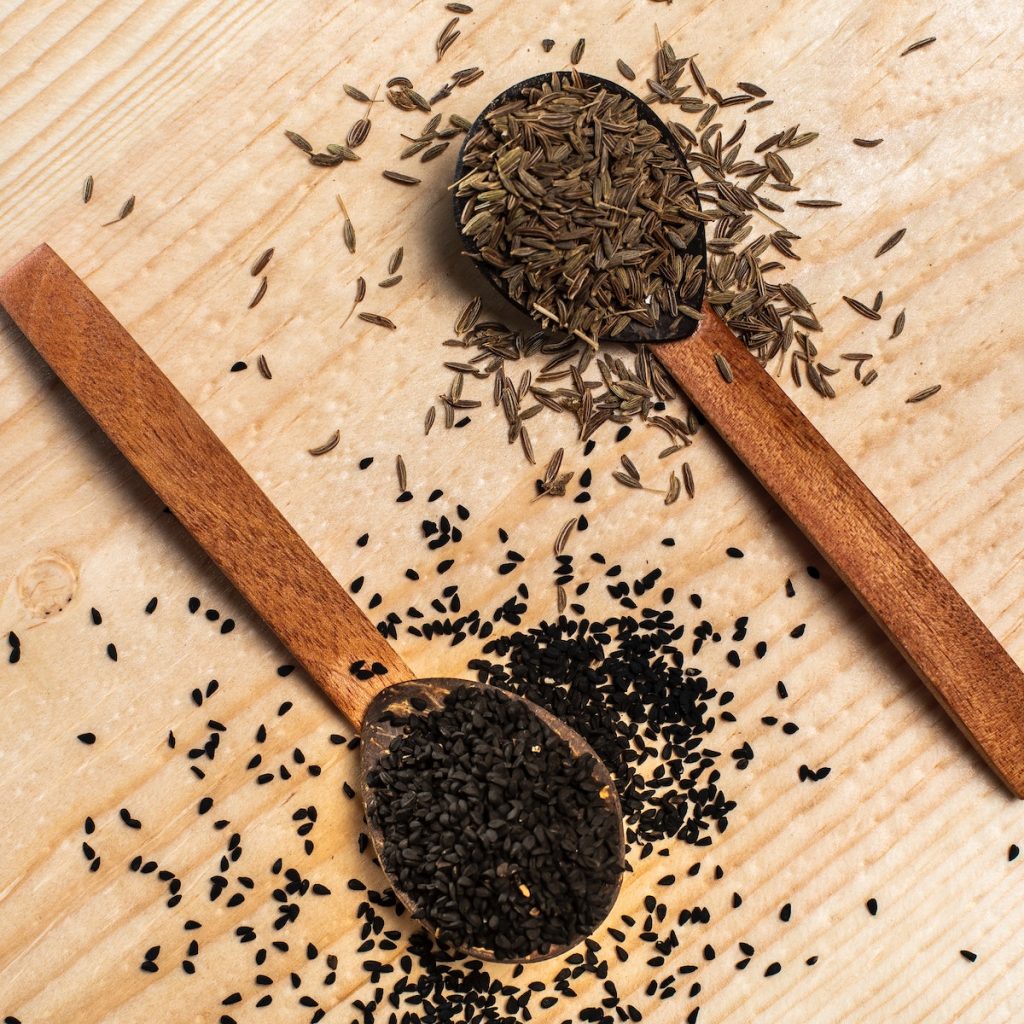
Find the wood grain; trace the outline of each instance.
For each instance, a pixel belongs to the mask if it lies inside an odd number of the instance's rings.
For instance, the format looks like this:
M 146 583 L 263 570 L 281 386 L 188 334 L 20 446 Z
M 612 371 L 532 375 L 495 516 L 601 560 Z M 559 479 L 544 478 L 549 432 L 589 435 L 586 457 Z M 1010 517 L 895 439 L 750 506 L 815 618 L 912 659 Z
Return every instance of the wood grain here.
M 64 261 L 44 243 L 0 277 L 0 304 L 91 416 L 181 522 L 358 732 L 368 705 L 385 685 L 411 680 L 412 673 L 244 469 L 157 366 Z M 378 663 L 385 671 L 362 680 L 352 673 L 354 665 L 367 672 Z
M 986 761 L 1019 799 L 1024 796 L 1024 674 L 941 572 L 790 399 L 710 306 L 705 304 L 703 320 L 692 337 L 655 346 L 656 356 L 708 421 L 846 583 Z
M 573 417 L 540 414 L 528 423 L 539 463 L 564 446 L 566 470 L 592 469 L 591 501 L 534 499 L 537 470 L 510 446 L 488 381 L 465 380 L 464 397 L 482 401 L 467 427 L 423 435 L 423 415 L 450 383 L 444 340 L 470 297 L 483 296 L 485 320 L 509 317 L 459 255 L 447 191 L 455 150 L 412 171 L 424 184 L 405 190 L 380 178 L 429 117 L 378 102 L 360 163 L 313 169 L 281 133 L 295 129 L 318 145 L 340 140 L 364 108 L 343 95 L 346 81 L 367 91 L 399 73 L 430 94 L 453 69 L 479 65 L 486 74 L 438 107 L 471 118 L 505 85 L 566 63 L 575 40 L 588 39 L 581 69 L 615 78 L 617 57 L 651 75 L 655 27 L 725 95 L 752 80 L 775 101 L 761 112 L 728 106 L 716 115 L 726 137 L 747 120 L 744 147 L 797 123 L 821 137 L 787 157 L 803 196 L 842 200 L 837 210 L 803 210 L 774 190 L 803 261 L 786 266 L 826 329 L 813 340 L 837 375 L 833 402 L 780 377 L 782 386 L 1018 660 L 1024 659 L 1024 356 L 1017 305 L 1024 238 L 1024 156 L 1019 82 L 1024 10 L 1007 2 L 895 4 L 877 0 L 771 0 L 763 4 L 537 0 L 529 5 L 478 3 L 442 64 L 433 52 L 444 4 L 326 0 L 274 5 L 262 0 L 14 0 L 0 13 L 0 266 L 6 268 L 47 238 L 152 357 L 369 616 L 401 615 L 394 646 L 417 676 L 463 676 L 482 642 L 410 634 L 412 605 L 431 619 L 447 585 L 486 619 L 524 583 L 532 594 L 523 627 L 556 615 L 550 547 L 565 521 L 585 509 L 590 528 L 568 541 L 591 618 L 620 612 L 605 586 L 660 566 L 688 631 L 706 617 L 727 638 L 739 614 L 770 649 L 733 670 L 719 644 L 688 660 L 735 699 L 712 735 L 725 753 L 749 740 L 757 755 L 745 773 L 723 768 L 723 785 L 737 804 L 727 832 L 702 854 L 678 843 L 636 865 L 614 911 L 641 917 L 647 892 L 710 909 L 711 924 L 680 929 L 679 961 L 699 964 L 697 1000 L 647 998 L 649 946 L 634 939 L 609 976 L 654 1024 L 668 1024 L 699 1001 L 701 1024 L 1016 1024 L 1024 1015 L 1024 861 L 1007 862 L 1007 846 L 1024 843 L 1024 810 L 984 767 L 879 629 L 826 566 L 817 582 L 804 569 L 819 556 L 711 430 L 663 461 L 664 434 L 638 425 L 618 444 L 610 424 L 585 460 Z M 361 968 L 353 876 L 383 884 L 347 838 L 362 827 L 357 805 L 337 793 L 359 766 L 338 715 L 287 654 L 0 313 L 0 641 L 13 628 L 23 640 L 20 664 L 1 664 L 0 1010 L 31 1024 L 163 1024 L 218 1019 L 232 990 L 254 999 L 252 949 L 233 934 L 244 924 L 273 939 L 265 903 L 211 911 L 207 890 L 228 838 L 194 813 L 204 794 L 244 837 L 244 867 L 260 880 L 282 852 L 336 895 L 304 908 L 289 952 L 274 960 L 274 1005 L 258 1011 L 267 1024 L 307 1021 L 286 981 L 293 969 L 319 997 L 322 976 L 306 962 L 305 941 L 340 955 L 337 984 L 322 990 L 329 1020 L 347 1024 L 374 991 Z M 174 869 L 185 885 L 181 915 L 204 920 L 196 977 L 178 969 L 189 938 L 155 886 L 126 868 L 139 852 Z M 627 453 L 654 490 L 689 461 L 697 496 L 666 508 L 659 493 L 625 490 L 610 477 Z M 430 552 L 420 525 L 460 504 L 472 512 L 460 544 Z M 187 751 L 206 742 L 211 715 L 230 727 L 205 781 L 192 777 Z M 582 975 L 575 999 L 533 1017 L 554 1024 L 605 998 L 601 979 Z M 348 316 L 358 275 L 369 284 L 365 306 L 399 324 L 390 334 Z M 264 724 L 263 763 L 293 775 L 260 787 L 244 769 Z M 863 389 L 839 355 L 872 351 L 879 379 Z M 315 853 L 305 858 L 291 814 L 316 804 Z M 844 306 L 843 293 L 869 301 L 884 288 L 883 321 L 871 325 Z M 266 297 L 251 311 L 253 259 L 273 244 Z M 90 874 L 80 848 L 84 815 L 93 815 L 102 868 Z M 401 286 L 376 289 L 397 246 L 406 247 Z M 347 254 L 335 194 L 351 210 L 359 248 Z M 413 500 L 396 504 L 396 454 L 405 456 Z M 506 363 L 508 374 L 540 376 L 546 355 Z M 828 780 L 799 784 L 800 764 L 832 766 Z M 496 571 L 510 545 L 527 559 L 510 577 Z M 189 694 L 216 676 L 221 689 L 198 709 Z M 306 453 L 339 428 L 343 442 L 322 459 Z M 143 951 L 162 943 L 157 975 L 138 970 Z M 758 947 L 749 969 L 735 971 L 739 940 Z M 901 226 L 907 237 L 876 261 L 877 246 Z M 936 382 L 941 394 L 909 407 L 904 398 Z M 126 220 L 102 229 L 134 192 L 137 206 Z M 294 749 L 323 769 L 319 778 L 294 765 Z M 907 330 L 890 342 L 891 320 L 906 307 Z M 137 834 L 117 820 L 123 806 L 143 821 Z M 901 59 L 905 46 L 931 34 L 937 43 Z M 668 870 L 681 880 L 672 891 L 654 888 Z M 874 150 L 854 147 L 852 137 L 884 138 Z M 91 203 L 80 202 L 85 175 L 96 179 Z M 74 737 L 88 728 L 98 739 L 86 749 Z M 254 371 L 265 353 L 274 379 Z M 751 238 L 771 228 L 756 214 Z

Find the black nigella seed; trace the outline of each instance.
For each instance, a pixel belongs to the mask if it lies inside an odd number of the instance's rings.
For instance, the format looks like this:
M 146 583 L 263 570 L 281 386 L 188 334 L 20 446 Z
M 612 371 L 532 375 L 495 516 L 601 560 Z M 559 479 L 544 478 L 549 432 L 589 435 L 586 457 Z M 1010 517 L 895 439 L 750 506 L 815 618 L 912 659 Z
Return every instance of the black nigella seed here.
M 211 608 L 205 612 L 205 617 L 210 621 L 218 621 L 220 617 L 220 613 L 219 610 Z
M 786 699 L 788 696 L 788 690 L 785 683 L 782 680 L 778 681 L 776 686 L 777 694 L 780 699 Z
M 622 442 L 631 432 L 631 427 L 627 425 L 623 425 L 617 432 L 615 438 L 616 442 Z
M 871 916 L 876 916 L 878 909 L 877 898 L 871 897 L 866 902 L 866 908 Z
M 90 610 L 91 619 L 94 625 L 98 625 L 102 623 L 102 616 L 100 612 L 93 606 Z
M 789 634 L 793 638 L 799 638 L 803 636 L 807 625 L 802 623 L 792 629 Z
M 760 659 L 766 655 L 768 647 L 767 642 L 763 641 L 759 641 L 755 647 L 755 656 Z
M 77 736 L 77 739 L 85 745 L 91 745 L 95 743 L 96 737 L 94 733 L 90 732 L 83 732 Z
M 975 963 L 978 957 L 976 953 L 970 950 L 964 949 L 960 949 L 960 954 L 967 962 Z
M 791 918 L 792 909 L 790 903 L 787 903 L 781 908 L 779 916 L 783 922 L 788 922 Z
M 782 730 L 785 734 L 790 735 L 794 734 L 799 731 L 799 727 L 796 723 L 788 722 L 782 726 Z
M 599 925 L 621 870 L 617 855 L 619 825 L 591 783 L 592 758 L 572 756 L 566 744 L 529 711 L 497 689 L 462 688 L 447 695 L 440 709 L 413 716 L 366 779 L 371 793 L 366 813 L 384 837 L 383 864 L 453 946 L 485 948 L 509 958 L 564 944 Z M 438 860 L 450 864 L 458 889 L 437 885 Z M 466 732 L 473 736 L 472 751 L 458 738 Z M 384 969 L 363 964 L 371 976 Z M 452 773 L 465 780 L 452 789 Z M 439 794 L 448 794 L 434 814 Z
M 244 371 L 247 367 L 247 363 L 244 361 L 237 361 L 230 367 L 230 372 L 237 372 Z
M 726 554 L 730 557 L 735 559 L 744 558 L 744 553 L 741 549 L 734 547 L 730 547 L 726 549 Z
M 1020 850 L 1017 844 L 1011 844 L 1008 851 L 1008 860 L 1012 862 L 1019 856 Z
M 194 614 L 199 608 L 201 603 L 198 597 L 193 596 L 189 598 L 188 605 L 189 612 Z
M 806 569 L 808 576 L 814 579 L 820 579 L 821 575 L 820 570 L 816 566 L 812 565 L 808 565 Z
M 116 647 L 113 643 L 108 643 L 106 648 L 106 652 L 108 656 L 112 661 L 116 662 L 118 659 L 118 655 Z
M 776 975 L 781 972 L 782 968 L 780 963 L 776 962 L 773 962 L 766 968 L 764 977 L 768 977 Z
M 374 459 L 372 456 L 368 456 L 361 459 L 358 464 L 358 468 L 361 470 L 365 470 L 373 463 Z

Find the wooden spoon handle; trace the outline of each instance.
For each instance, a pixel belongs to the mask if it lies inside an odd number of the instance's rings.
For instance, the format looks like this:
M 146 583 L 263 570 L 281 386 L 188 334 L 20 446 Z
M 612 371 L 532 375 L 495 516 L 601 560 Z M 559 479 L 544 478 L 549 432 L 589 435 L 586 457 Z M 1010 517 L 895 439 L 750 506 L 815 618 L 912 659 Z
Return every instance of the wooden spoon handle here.
M 53 250 L 43 244 L 0 278 L 0 303 L 81 404 L 357 730 L 370 700 L 387 684 L 412 679 L 412 673 L 196 411 L 97 298 Z M 361 681 L 350 670 L 356 661 L 383 666 L 388 672 Z
M 811 541 L 867 609 L 974 746 L 1017 797 L 1024 797 L 1024 674 L 956 590 L 709 306 L 705 306 L 703 322 L 692 338 L 653 346 L 652 350 L 713 427 Z M 716 362 L 716 354 L 728 363 L 729 384 Z

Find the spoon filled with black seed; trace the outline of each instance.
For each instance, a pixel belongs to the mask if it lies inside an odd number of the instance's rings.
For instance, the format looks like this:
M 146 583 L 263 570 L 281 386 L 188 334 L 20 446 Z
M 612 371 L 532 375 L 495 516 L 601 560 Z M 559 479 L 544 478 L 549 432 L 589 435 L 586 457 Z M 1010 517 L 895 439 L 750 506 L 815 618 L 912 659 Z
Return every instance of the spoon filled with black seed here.
M 466 133 L 452 185 L 456 219 L 466 252 L 501 293 L 546 329 L 596 347 L 610 342 L 649 343 L 663 368 L 844 580 L 986 761 L 1018 797 L 1024 797 L 1024 674 L 940 571 L 790 399 L 706 299 L 729 305 L 730 318 L 739 323 L 766 288 L 755 254 L 771 244 L 787 247 L 779 233 L 757 237 L 729 255 L 748 264 L 753 285 L 745 292 L 728 292 L 727 281 L 708 280 L 705 227 L 715 216 L 700 209 L 700 188 L 690 173 L 686 156 L 697 142 L 688 129 L 664 124 L 649 106 L 619 84 L 574 70 L 535 76 L 507 89 L 487 105 Z M 751 190 L 732 189 L 736 213 L 770 221 Z M 713 153 L 715 164 L 731 166 L 739 149 Z M 767 345 L 751 320 L 753 347 Z M 768 159 L 761 182 L 773 172 Z
M 361 792 L 375 851 L 396 893 L 444 948 L 500 962 L 535 961 L 558 955 L 585 938 L 605 919 L 616 899 L 624 867 L 623 822 L 617 790 L 606 766 L 577 732 L 526 698 L 486 683 L 447 678 L 417 679 L 209 427 L 88 288 L 48 246 L 40 246 L 0 279 L 0 303 L 89 413 L 361 735 Z

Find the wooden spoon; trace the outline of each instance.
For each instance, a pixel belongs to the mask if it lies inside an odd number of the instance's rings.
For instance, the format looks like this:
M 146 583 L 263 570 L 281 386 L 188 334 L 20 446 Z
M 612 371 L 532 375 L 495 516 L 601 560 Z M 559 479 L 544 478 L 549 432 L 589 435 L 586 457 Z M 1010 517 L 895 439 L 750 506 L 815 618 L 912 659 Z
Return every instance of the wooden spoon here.
M 1024 674 L 956 590 L 707 303 L 699 324 L 687 316 L 665 317 L 652 328 L 633 324 L 609 341 L 651 343 L 653 353 L 711 425 L 833 567 L 996 774 L 1017 797 L 1024 798 Z M 456 183 L 465 175 L 465 146 L 493 110 L 550 81 L 550 73 L 516 83 L 491 101 L 467 132 L 455 171 Z M 597 86 L 635 102 L 640 117 L 658 129 L 685 169 L 686 158 L 672 134 L 650 107 L 618 83 L 580 73 L 583 84 Z M 479 257 L 476 264 L 498 290 L 530 317 L 537 313 L 509 297 L 505 278 Z M 476 242 L 463 231 L 465 197 L 454 194 L 456 221 L 468 254 L 477 254 Z M 704 231 L 701 224 L 687 251 L 706 262 Z
M 423 697 L 429 709 L 438 708 L 451 689 L 486 685 L 456 678 L 417 679 L 196 411 L 97 298 L 52 249 L 43 244 L 0 278 L 0 304 L 110 439 L 149 484 L 361 736 L 360 791 L 365 807 L 372 808 L 373 794 L 366 778 L 398 733 L 389 712 L 408 716 L 412 698 Z M 576 757 L 589 753 L 605 809 L 616 821 L 618 861 L 624 863 L 622 815 L 615 785 L 606 766 L 577 732 L 527 699 L 510 693 L 567 743 Z M 521 958 L 499 957 L 491 950 L 469 947 L 465 954 L 503 962 L 530 962 L 560 955 L 587 936 L 579 935 L 563 946 L 544 948 Z M 611 911 L 621 884 L 621 871 L 604 895 L 602 919 Z M 391 886 L 413 914 L 422 919 L 419 907 L 389 874 Z M 371 838 L 383 866 L 383 838 L 368 813 Z

